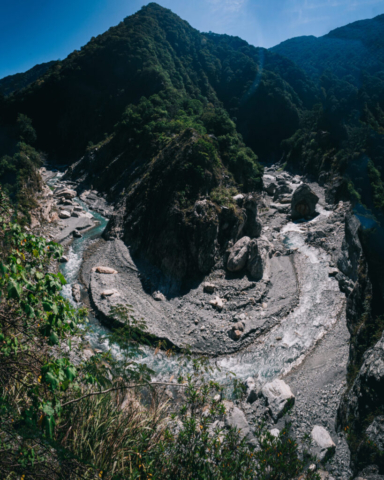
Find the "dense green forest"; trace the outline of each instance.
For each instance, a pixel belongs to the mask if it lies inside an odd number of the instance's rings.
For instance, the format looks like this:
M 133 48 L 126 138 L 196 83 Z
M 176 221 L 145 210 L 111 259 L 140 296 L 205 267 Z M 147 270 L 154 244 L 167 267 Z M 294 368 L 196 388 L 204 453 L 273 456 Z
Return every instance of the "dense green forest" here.
M 17 91 L 22 89 L 34 82 L 45 73 L 57 62 L 53 61 L 48 62 L 36 65 L 27 71 L 23 73 L 14 74 L 0 79 L 0 95 L 7 96 L 17 92 Z
M 381 204 L 374 186 L 366 188 L 366 180 L 373 177 L 368 175 L 366 157 L 372 162 L 381 179 L 382 174 L 384 117 L 383 16 L 342 27 L 321 38 L 302 37 L 284 42 L 270 51 L 254 47 L 237 37 L 200 33 L 170 11 L 155 4 L 149 4 L 134 15 L 97 37 L 62 61 L 55 63 L 34 81 L 18 92 L 2 100 L 0 134 L 1 155 L 15 156 L 18 139 L 16 126 L 17 115 L 21 113 L 30 117 L 37 134 L 36 149 L 47 153 L 50 160 L 71 163 L 77 160 L 96 144 L 103 149 L 93 149 L 92 182 L 100 186 L 100 173 L 113 160 L 123 179 L 138 167 L 145 169 L 149 158 L 159 153 L 173 135 L 188 127 L 194 128 L 201 135 L 214 135 L 217 153 L 238 182 L 247 189 L 260 187 L 260 171 L 256 158 L 263 162 L 282 160 L 291 167 L 306 171 L 317 177 L 322 174 L 342 174 L 347 177 L 353 197 L 370 206 Z M 119 191 L 130 183 L 120 181 Z M 246 170 L 251 176 L 249 182 L 243 175 Z
M 350 182 L 353 198 L 381 211 L 384 199 L 377 186 L 381 182 L 384 166 L 384 46 L 383 38 L 384 26 L 384 14 L 370 20 L 359 21 L 337 29 L 322 37 L 300 37 L 285 41 L 271 50 L 292 60 L 308 74 L 318 85 L 321 103 L 302 117 L 300 127 L 290 139 L 283 143 L 290 163 L 301 166 L 315 174 L 320 171 L 338 171 L 344 174 Z M 368 168 L 371 164 L 375 169 L 375 175 L 372 174 L 372 167 Z

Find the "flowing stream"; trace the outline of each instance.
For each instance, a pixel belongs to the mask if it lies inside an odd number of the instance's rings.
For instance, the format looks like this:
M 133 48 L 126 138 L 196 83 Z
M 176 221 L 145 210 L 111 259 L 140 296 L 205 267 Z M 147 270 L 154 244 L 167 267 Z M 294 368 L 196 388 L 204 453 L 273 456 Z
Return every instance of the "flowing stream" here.
M 345 297 L 340 293 L 337 281 L 329 276 L 329 257 L 324 251 L 308 246 L 305 242 L 305 227 L 309 222 L 303 224 L 289 222 L 280 232 L 286 245 L 297 250 L 300 261 L 300 278 L 306 280 L 299 283 L 300 290 L 299 305 L 277 326 L 245 350 L 233 355 L 212 360 L 213 371 L 211 375 L 215 380 L 224 381 L 228 372 L 234 372 L 239 380 L 251 377 L 258 377 L 263 382 L 288 372 L 292 368 L 300 363 L 317 342 L 336 322 Z M 61 293 L 73 303 L 71 288 L 72 284 L 77 283 L 84 252 L 92 241 L 101 235 L 107 224 L 108 220 L 87 208 L 84 203 L 77 199 L 76 200 L 86 211 L 90 212 L 99 223 L 96 227 L 84 233 L 82 237 L 74 239 L 67 254 L 69 261 L 61 265 L 61 270 L 68 283 Z M 154 371 L 157 378 L 167 378 L 180 372 L 180 363 L 178 354 L 170 357 L 160 351 L 156 355 L 151 347 L 141 346 L 141 354 L 135 360 L 144 363 Z M 90 314 L 87 339 L 93 348 L 105 351 L 109 349 L 116 358 L 122 355 L 118 345 L 111 343 L 108 338 L 109 332 L 94 316 Z M 318 206 L 319 215 L 310 222 L 317 222 L 321 217 L 330 213 Z M 48 183 L 53 186 L 61 177 L 61 173 Z M 188 365 L 183 367 L 184 372 L 189 369 Z

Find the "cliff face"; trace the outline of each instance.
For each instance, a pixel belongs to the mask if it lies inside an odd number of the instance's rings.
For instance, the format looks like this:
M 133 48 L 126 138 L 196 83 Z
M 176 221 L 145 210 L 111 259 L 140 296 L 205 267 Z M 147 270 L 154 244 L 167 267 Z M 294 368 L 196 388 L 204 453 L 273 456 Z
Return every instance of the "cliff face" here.
M 216 261 L 218 256 L 227 246 L 229 240 L 236 240 L 240 234 L 251 234 L 255 237 L 261 234 L 256 222 L 257 207 L 255 194 L 249 194 L 249 199 L 244 208 L 240 208 L 228 192 L 237 193 L 236 184 L 218 156 L 209 157 L 206 152 L 216 141 L 208 137 L 202 138 L 195 130 L 186 130 L 167 145 L 149 164 L 144 175 L 128 187 L 116 213 L 111 219 L 106 234 L 107 238 L 120 238 L 131 247 L 132 252 L 142 254 L 151 262 L 159 267 L 166 273 L 179 279 L 209 273 Z
M 381 303 L 377 297 L 379 293 L 374 276 L 379 259 L 375 259 L 369 251 L 369 244 L 356 217 L 348 217 L 346 221 L 346 234 L 343 252 L 339 260 L 339 267 L 355 282 L 347 301 L 347 325 L 351 335 L 348 370 L 348 381 L 347 390 L 340 404 L 338 412 L 338 425 L 348 433 L 348 439 L 352 455 L 352 465 L 356 473 L 369 465 L 378 465 L 380 473 L 384 473 L 383 454 L 384 450 L 383 407 L 384 383 L 384 359 L 383 354 L 384 338 L 382 334 L 384 327 L 382 312 L 376 305 Z

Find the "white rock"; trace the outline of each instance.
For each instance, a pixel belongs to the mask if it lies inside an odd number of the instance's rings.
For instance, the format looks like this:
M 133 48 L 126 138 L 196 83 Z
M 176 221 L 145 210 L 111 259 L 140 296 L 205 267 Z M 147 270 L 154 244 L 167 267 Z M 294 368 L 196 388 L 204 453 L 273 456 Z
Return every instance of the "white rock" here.
M 220 297 L 216 296 L 215 299 L 210 301 L 209 303 L 215 308 L 219 310 L 222 310 L 224 305 L 224 303 L 222 299 Z
M 69 211 L 65 210 L 61 210 L 59 214 L 59 217 L 62 219 L 67 219 L 71 217 L 71 213 Z
M 152 296 L 155 299 L 153 300 L 160 301 L 165 301 L 166 299 L 165 297 L 161 292 L 157 291 L 153 293 Z
M 311 434 L 312 442 L 313 445 L 312 452 L 320 461 L 322 461 L 329 458 L 328 457 L 334 454 L 336 446 L 331 437 L 325 428 L 317 425 L 313 427 Z
M 254 378 L 250 377 L 248 378 L 247 378 L 245 382 L 246 390 L 246 401 L 251 404 L 256 401 L 257 397 L 257 387 Z
M 215 284 L 207 282 L 204 282 L 203 284 L 203 288 L 204 292 L 209 293 L 214 293 L 216 287 Z
M 276 428 L 275 428 L 271 430 L 270 431 L 269 433 L 276 438 L 278 438 L 280 434 L 280 430 Z
M 114 295 L 118 294 L 118 291 L 115 289 L 107 289 L 109 290 L 105 290 L 101 292 L 101 296 L 104 298 Z
M 289 386 L 283 381 L 279 379 L 275 379 L 275 380 L 264 385 L 261 391 L 262 395 L 266 400 L 272 416 L 275 421 L 283 415 L 285 410 L 294 403 L 295 397 L 292 392 Z
M 92 270 L 94 272 L 105 274 L 115 274 L 119 273 L 114 269 L 109 267 L 100 266 L 96 266 L 98 267 L 93 267 Z

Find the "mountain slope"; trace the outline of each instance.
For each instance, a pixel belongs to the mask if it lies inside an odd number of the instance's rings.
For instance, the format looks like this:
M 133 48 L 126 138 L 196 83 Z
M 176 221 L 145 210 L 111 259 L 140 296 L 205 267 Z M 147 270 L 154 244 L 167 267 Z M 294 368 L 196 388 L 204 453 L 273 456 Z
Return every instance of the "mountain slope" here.
M 104 133 L 110 133 L 128 104 L 136 104 L 141 98 L 172 88 L 197 100 L 201 95 L 214 104 L 224 103 L 225 107 L 237 118 L 240 130 L 253 147 L 263 153 L 273 148 L 277 152 L 281 140 L 292 134 L 297 126 L 303 108 L 315 100 L 316 89 L 300 70 L 291 63 L 264 50 L 252 47 L 240 39 L 223 36 L 203 35 L 171 12 L 155 4 L 149 4 L 140 11 L 91 41 L 79 51 L 75 51 L 41 78 L 38 85 L 32 85 L 8 102 L 6 112 L 7 120 L 21 111 L 31 117 L 37 132 L 40 148 L 61 158 L 74 159 L 81 155 L 89 142 L 97 143 L 104 137 Z
M 322 37 L 306 36 L 290 39 L 270 49 L 274 52 L 289 58 L 306 71 L 314 80 L 318 81 L 322 74 L 327 71 L 358 86 L 363 71 L 370 74 L 384 72 L 384 43 L 383 39 L 384 25 L 384 14 L 369 20 L 359 21 L 336 29 Z
M 17 91 L 30 85 L 40 77 L 44 75 L 57 61 L 53 61 L 37 65 L 25 72 L 12 75 L 0 79 L 0 94 L 7 96 Z

